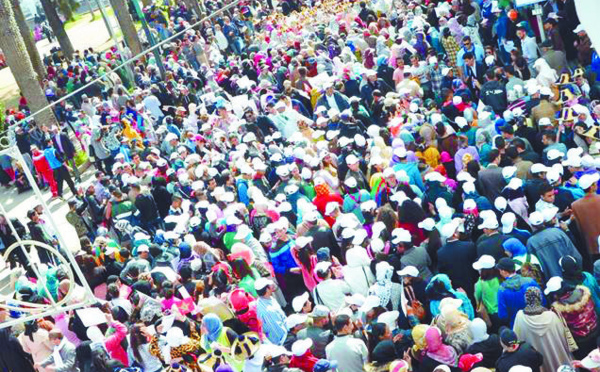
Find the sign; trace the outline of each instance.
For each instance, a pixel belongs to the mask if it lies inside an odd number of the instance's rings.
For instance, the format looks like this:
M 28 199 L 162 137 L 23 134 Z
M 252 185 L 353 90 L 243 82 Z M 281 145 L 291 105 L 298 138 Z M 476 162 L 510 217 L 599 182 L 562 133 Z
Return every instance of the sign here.
M 546 0 L 515 0 L 515 5 L 517 8 L 520 7 L 532 5 L 542 2 Z

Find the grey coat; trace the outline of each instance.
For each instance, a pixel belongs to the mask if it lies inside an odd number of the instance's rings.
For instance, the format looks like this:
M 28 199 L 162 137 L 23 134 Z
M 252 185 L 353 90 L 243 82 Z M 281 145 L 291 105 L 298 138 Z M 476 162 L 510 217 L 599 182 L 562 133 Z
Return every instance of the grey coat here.
M 76 364 L 76 348 L 73 344 L 66 340 L 60 349 L 59 353 L 62 359 L 63 366 L 54 370 L 57 372 L 80 372 Z M 44 367 L 51 365 L 55 363 L 53 353 L 48 358 L 41 363 L 41 366 Z

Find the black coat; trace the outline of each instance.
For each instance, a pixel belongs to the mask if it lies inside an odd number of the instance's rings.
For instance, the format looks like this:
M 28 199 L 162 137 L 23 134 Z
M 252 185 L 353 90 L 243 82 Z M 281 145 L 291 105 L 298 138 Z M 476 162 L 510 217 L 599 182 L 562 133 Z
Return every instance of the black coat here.
M 473 354 L 481 353 L 483 356 L 483 360 L 475 365 L 475 366 L 479 367 L 494 368 L 497 360 L 499 359 L 502 354 L 502 347 L 498 335 L 493 334 L 486 340 L 482 341 L 472 344 L 466 351 L 466 353 Z
M 54 147 L 63 159 L 72 159 L 75 155 L 75 150 L 74 146 L 72 142 L 66 134 L 60 132 L 60 140 L 62 147 L 62 152 L 57 141 L 56 136 L 52 136 L 52 140 Z
M 3 345 L 0 349 L 0 370 L 4 372 L 35 372 L 30 354 L 25 353 L 21 345 L 16 337 L 12 335 L 9 329 L 5 328 L 0 330 L 0 345 Z
M 543 356 L 531 346 L 526 343 L 522 343 L 517 351 L 509 353 L 505 352 L 501 356 L 496 363 L 496 372 L 508 372 L 510 368 L 516 365 L 520 365 L 532 368 L 532 372 L 540 372 L 540 367 L 543 362 Z
M 453 284 L 454 288 L 462 288 L 471 296 L 474 291 L 474 286 L 478 276 L 476 271 L 472 268 L 472 264 L 476 261 L 477 257 L 476 247 L 473 242 L 461 241 L 458 240 L 449 242 L 440 248 L 437 253 L 438 257 L 438 272 L 448 275 Z

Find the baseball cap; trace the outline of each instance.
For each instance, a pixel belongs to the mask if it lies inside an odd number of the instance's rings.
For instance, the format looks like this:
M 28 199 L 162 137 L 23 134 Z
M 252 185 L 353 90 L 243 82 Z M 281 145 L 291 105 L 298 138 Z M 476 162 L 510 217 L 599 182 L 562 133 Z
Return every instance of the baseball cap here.
M 295 312 L 299 313 L 302 309 L 308 300 L 309 298 L 309 293 L 307 292 L 302 293 L 304 294 L 295 297 L 292 301 L 292 307 Z
M 534 212 L 532 212 L 529 217 L 529 222 L 534 226 L 538 226 L 544 223 L 544 217 L 541 212 L 537 211 Z
M 330 370 L 336 369 L 338 366 L 338 364 L 336 360 L 330 361 L 325 359 L 321 359 L 317 361 L 313 367 L 313 372 L 326 372 Z
M 497 269 L 506 271 L 510 272 L 514 272 L 516 264 L 515 261 L 510 258 L 504 257 L 500 259 L 496 265 Z
M 514 223 L 516 220 L 516 216 L 513 212 L 508 212 L 503 214 L 501 218 L 502 228 L 502 233 L 504 234 L 508 234 L 513 231 L 514 227 Z
M 427 231 L 433 231 L 433 230 L 435 227 L 435 222 L 433 218 L 427 218 L 422 221 L 418 223 L 418 227 Z
M 266 287 L 274 284 L 272 280 L 268 278 L 262 277 L 258 279 L 257 279 L 254 284 L 255 290 L 259 291 L 265 288 Z
M 508 328 L 503 328 L 500 333 L 500 339 L 503 345 L 510 346 L 518 343 L 518 338 L 515 332 L 512 330 Z
M 292 344 L 291 350 L 293 355 L 299 357 L 303 355 L 309 350 L 313 343 L 312 339 L 308 338 L 305 339 L 299 340 L 298 340 Z
M 494 268 L 495 264 L 495 258 L 489 255 L 483 255 L 471 266 L 476 270 L 489 269 Z
M 599 349 L 595 349 L 587 355 L 581 362 L 582 366 L 587 369 L 590 370 L 600 367 L 600 351 Z
M 310 314 L 311 317 L 316 318 L 320 318 L 328 316 L 330 312 L 329 308 L 323 305 L 316 305 Z
M 545 294 L 548 295 L 553 292 L 558 291 L 562 286 L 563 279 L 559 276 L 555 276 L 551 278 L 547 281 L 546 288 L 544 291 Z
M 596 173 L 592 174 L 585 174 L 579 179 L 578 183 L 580 187 L 584 190 L 586 190 L 592 186 L 593 184 L 598 182 L 600 178 L 600 174 Z
M 405 267 L 401 270 L 397 271 L 398 276 L 404 276 L 417 277 L 419 274 L 419 270 L 414 266 L 410 266 L 410 265 Z
M 287 329 L 291 329 L 299 325 L 304 323 L 307 320 L 308 316 L 304 314 L 298 314 L 294 313 L 287 317 L 286 321 L 286 325 Z
M 392 231 L 392 243 L 397 244 L 403 242 L 410 242 L 412 241 L 412 237 L 409 231 L 405 229 L 399 228 L 397 228 Z
M 494 215 L 496 214 L 492 214 L 488 215 L 485 215 L 485 216 L 482 223 L 477 227 L 480 229 L 495 229 L 499 227 L 498 221 L 496 216 Z

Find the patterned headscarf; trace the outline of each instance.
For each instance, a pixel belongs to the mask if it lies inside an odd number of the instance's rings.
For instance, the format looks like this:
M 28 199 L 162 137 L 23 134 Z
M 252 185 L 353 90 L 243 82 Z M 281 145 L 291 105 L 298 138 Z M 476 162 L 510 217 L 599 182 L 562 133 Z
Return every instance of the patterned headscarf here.
M 528 315 L 538 315 L 548 310 L 542 306 L 542 297 L 541 290 L 536 287 L 531 287 L 526 290 L 525 296 L 526 306 L 523 312 Z

